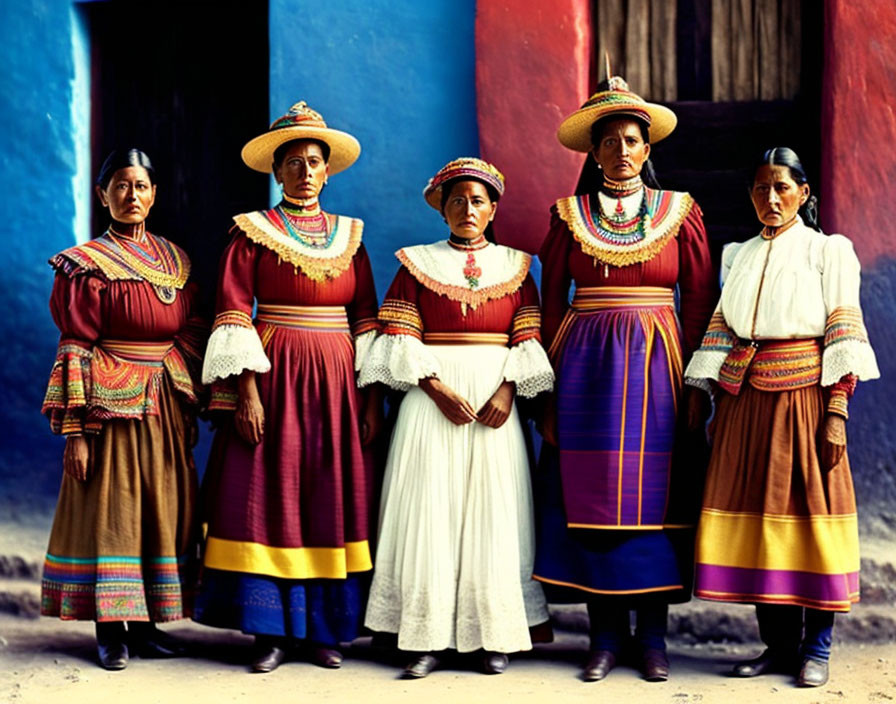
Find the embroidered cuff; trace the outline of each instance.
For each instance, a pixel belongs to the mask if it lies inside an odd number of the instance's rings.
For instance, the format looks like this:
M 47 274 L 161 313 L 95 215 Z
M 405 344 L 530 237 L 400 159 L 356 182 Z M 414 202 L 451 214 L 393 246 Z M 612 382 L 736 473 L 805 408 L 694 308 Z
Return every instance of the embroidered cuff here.
M 824 348 L 822 364 L 822 386 L 831 386 L 848 374 L 853 374 L 862 380 L 874 379 L 880 376 L 874 352 L 869 343 L 860 308 L 853 306 L 842 306 L 834 309 L 829 315 L 825 325 Z
M 240 325 L 221 324 L 216 326 L 209 339 L 202 369 L 202 382 L 207 385 L 218 379 L 224 379 L 232 375 L 237 375 L 246 370 L 262 373 L 269 372 L 271 365 L 265 353 L 260 339 L 254 327 L 244 327 Z
M 379 310 L 378 317 L 383 333 L 387 335 L 408 335 L 422 341 L 423 324 L 416 305 L 406 301 L 395 299 L 385 299 Z
M 510 345 L 515 346 L 527 340 L 534 339 L 540 341 L 541 314 L 538 306 L 523 306 L 518 309 L 513 318 L 510 337 Z
M 848 403 L 855 390 L 857 382 L 857 376 L 850 374 L 845 376 L 829 388 L 829 395 L 827 405 L 827 412 L 839 415 L 848 420 Z
M 364 360 L 357 383 L 361 387 L 379 382 L 401 391 L 406 391 L 417 384 L 421 378 L 437 375 L 441 369 L 438 361 L 429 349 L 417 338 L 409 334 L 384 334 L 377 336 Z
M 68 339 L 62 339 L 58 347 L 56 360 L 53 366 L 41 410 L 48 418 L 53 433 L 60 434 L 82 433 L 86 430 L 85 419 L 87 403 L 91 394 L 92 382 L 91 369 L 92 351 L 79 341 Z
M 554 380 L 554 374 L 551 364 L 543 347 L 537 339 L 530 338 L 510 348 L 504 367 L 503 375 L 505 380 L 516 383 L 516 395 L 527 398 L 531 398 L 543 392 L 549 391 L 553 388 Z

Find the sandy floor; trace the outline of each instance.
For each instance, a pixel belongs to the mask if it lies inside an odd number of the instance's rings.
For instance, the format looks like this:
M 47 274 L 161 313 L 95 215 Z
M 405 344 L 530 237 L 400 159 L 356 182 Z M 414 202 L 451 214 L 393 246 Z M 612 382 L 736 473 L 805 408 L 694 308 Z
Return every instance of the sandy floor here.
M 195 704 L 207 702 L 411 702 L 568 702 L 585 701 L 646 703 L 703 704 L 742 702 L 815 703 L 896 702 L 896 645 L 842 645 L 835 649 L 831 681 L 822 689 L 796 689 L 790 678 L 777 674 L 745 681 L 724 676 L 731 663 L 753 650 L 698 646 L 673 646 L 671 653 L 673 676 L 668 683 L 646 683 L 632 669 L 620 667 L 601 683 L 583 683 L 576 677 L 587 639 L 580 635 L 562 634 L 557 642 L 512 659 L 510 669 L 502 676 L 485 676 L 472 671 L 469 661 L 453 661 L 424 680 L 408 682 L 396 679 L 398 668 L 389 657 L 370 648 L 367 639 L 360 639 L 349 652 L 342 670 L 328 671 L 303 662 L 289 662 L 270 675 L 247 675 L 244 663 L 249 658 L 251 640 L 243 635 L 186 624 L 168 629 L 192 643 L 196 653 L 192 658 L 168 661 L 134 659 L 124 672 L 106 672 L 95 665 L 92 623 L 64 623 L 50 619 L 28 620 L 0 615 L 0 701 L 15 704 L 66 704 L 118 702 L 129 704 L 188 702 Z

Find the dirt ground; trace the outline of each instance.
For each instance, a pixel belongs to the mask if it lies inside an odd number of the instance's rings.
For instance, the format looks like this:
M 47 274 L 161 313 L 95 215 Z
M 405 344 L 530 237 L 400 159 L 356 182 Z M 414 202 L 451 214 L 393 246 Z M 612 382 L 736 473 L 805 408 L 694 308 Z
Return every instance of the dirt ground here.
M 124 672 L 107 672 L 96 666 L 92 623 L 64 623 L 50 619 L 30 620 L 0 615 L 0 701 L 11 704 L 67 704 L 121 702 L 129 704 L 231 702 L 429 702 L 572 702 L 583 701 L 690 704 L 731 704 L 735 702 L 817 703 L 821 704 L 867 702 L 883 704 L 896 701 L 896 645 L 841 645 L 835 649 L 830 683 L 821 689 L 796 689 L 791 678 L 776 674 L 745 681 L 724 676 L 731 662 L 753 653 L 753 646 L 673 645 L 671 649 L 672 678 L 667 683 L 647 683 L 630 667 L 617 667 L 603 683 L 584 683 L 577 678 L 587 639 L 582 635 L 561 632 L 557 642 L 514 657 L 506 673 L 497 677 L 478 674 L 470 662 L 459 658 L 420 681 L 397 680 L 398 666 L 389 655 L 371 649 L 368 638 L 358 639 L 349 651 L 341 671 L 329 671 L 301 661 L 288 662 L 269 675 L 248 675 L 245 664 L 250 655 L 251 638 L 232 632 L 218 631 L 193 624 L 167 628 L 192 643 L 193 657 L 168 661 L 134 659 Z

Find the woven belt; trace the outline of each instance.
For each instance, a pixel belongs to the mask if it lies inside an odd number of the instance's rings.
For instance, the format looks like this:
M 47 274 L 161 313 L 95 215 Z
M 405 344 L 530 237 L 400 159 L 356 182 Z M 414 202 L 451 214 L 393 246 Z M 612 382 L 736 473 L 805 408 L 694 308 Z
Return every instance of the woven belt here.
M 173 341 L 153 342 L 103 339 L 97 345 L 107 352 L 129 361 L 147 364 L 160 364 L 171 350 L 174 345 Z
M 510 338 L 508 334 L 494 333 L 456 332 L 429 332 L 423 334 L 423 341 L 425 344 L 438 345 L 472 345 L 476 344 L 480 345 L 484 344 L 491 345 L 507 346 Z
M 579 311 L 666 306 L 674 306 L 674 293 L 673 289 L 661 287 L 617 287 L 583 287 L 577 288 L 571 305 L 572 309 Z
M 345 308 L 341 306 L 300 306 L 259 304 L 257 308 L 257 321 L 287 328 L 311 330 L 325 332 L 349 332 L 350 330 Z

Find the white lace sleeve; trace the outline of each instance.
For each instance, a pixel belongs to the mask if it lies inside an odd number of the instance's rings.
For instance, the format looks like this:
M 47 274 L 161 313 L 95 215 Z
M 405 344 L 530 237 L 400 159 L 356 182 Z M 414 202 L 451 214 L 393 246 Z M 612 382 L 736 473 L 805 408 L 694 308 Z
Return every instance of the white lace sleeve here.
M 516 383 L 516 395 L 527 398 L 531 398 L 542 392 L 550 391 L 553 387 L 554 381 L 554 373 L 549 360 L 540 342 L 533 337 L 510 348 L 504 367 L 503 375 L 505 380 Z
M 261 373 L 268 372 L 271 366 L 262 346 L 261 341 L 254 327 L 246 327 L 238 325 L 220 325 L 214 329 L 209 339 L 203 363 L 202 380 L 203 384 L 209 384 L 216 380 L 239 374 L 246 369 Z
M 825 328 L 821 386 L 829 386 L 836 383 L 846 374 L 854 374 L 861 380 L 878 379 L 880 375 L 874 352 L 869 342 L 860 305 L 860 266 L 850 241 L 841 235 L 831 235 L 825 240 L 822 261 L 822 280 L 827 316 Z
M 441 369 L 437 359 L 421 340 L 412 335 L 398 334 L 380 334 L 374 341 L 364 359 L 357 384 L 362 387 L 378 382 L 383 383 L 397 390 L 406 391 L 417 384 L 421 378 L 438 375 Z
M 355 371 L 360 372 L 362 368 L 364 361 L 368 355 L 378 335 L 378 330 L 371 330 L 361 334 L 354 338 L 355 358 Z

